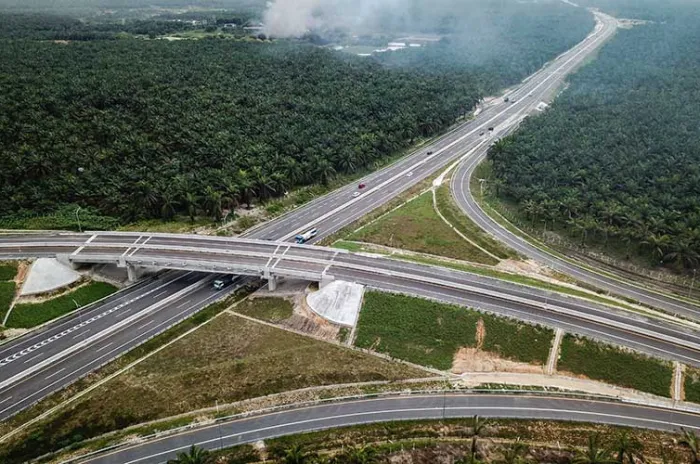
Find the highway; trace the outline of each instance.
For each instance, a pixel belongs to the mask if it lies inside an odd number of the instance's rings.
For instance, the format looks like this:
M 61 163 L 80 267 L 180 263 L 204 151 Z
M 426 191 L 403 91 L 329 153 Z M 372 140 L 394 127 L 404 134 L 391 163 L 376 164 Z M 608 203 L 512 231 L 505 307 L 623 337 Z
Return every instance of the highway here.
M 358 197 L 353 197 L 357 184 L 348 186 L 317 199 L 245 234 L 248 238 L 286 240 L 311 227 L 319 228 L 318 240 L 353 222 L 463 156 L 475 153 L 490 142 L 489 131 L 490 126 L 497 133 L 516 124 L 523 113 L 523 108 L 552 94 L 561 79 L 597 50 L 615 32 L 616 22 L 610 18 L 596 13 L 598 23 L 594 31 L 578 45 L 555 59 L 525 81 L 511 95 L 525 95 L 515 103 L 506 103 L 501 100 L 483 110 L 479 115 L 423 148 L 387 167 L 362 179 L 367 186 Z M 109 346 L 102 351 L 87 349 L 71 352 L 70 357 L 76 359 L 76 364 L 95 368 L 107 358 L 102 356 L 120 346 L 122 352 L 136 346 L 149 336 L 153 336 L 222 295 L 201 287 L 180 290 L 173 281 L 166 295 L 182 292 L 178 300 L 154 307 L 133 310 L 133 325 L 147 331 L 140 335 L 138 330 L 124 331 L 134 335 L 129 339 L 119 339 L 121 331 L 105 333 L 101 337 L 86 333 L 91 346 L 98 342 Z M 0 387 L 0 419 L 6 418 L 52 391 L 67 385 L 79 378 L 86 370 L 79 371 L 68 368 L 57 374 L 49 369 L 62 369 L 51 364 L 42 364 L 42 360 L 65 353 L 60 344 L 48 343 L 45 354 L 33 360 L 25 357 L 23 372 L 32 372 L 14 386 Z M 2 345 L 10 357 L 22 351 L 25 341 L 21 339 Z M 116 326 L 126 305 L 117 311 L 106 314 L 101 322 L 107 326 Z M 53 323 L 42 332 L 48 340 L 66 330 Z M 77 313 L 65 320 L 80 324 L 81 314 Z M 0 374 L 0 384 L 9 380 L 4 368 Z M 696 359 L 694 352 L 682 353 L 683 359 Z M 74 331 L 74 338 L 87 330 L 88 325 Z M 658 347 L 664 352 L 672 352 L 672 346 Z M 142 324 L 154 319 L 152 330 Z M 23 392 L 31 392 L 31 399 L 25 401 Z M 519 309 L 522 314 L 534 311 Z M 52 255 L 52 251 L 44 250 L 45 255 Z M 41 257 L 41 250 L 35 250 L 36 255 Z M 140 247 L 131 247 L 128 254 Z M 393 285 L 406 286 L 401 282 Z M 152 319 L 141 319 L 144 315 Z
M 546 265 L 552 269 L 568 275 L 578 280 L 617 295 L 627 297 L 649 306 L 663 310 L 670 314 L 683 316 L 693 320 L 700 320 L 700 307 L 670 296 L 639 286 L 632 282 L 599 273 L 572 260 L 559 257 L 533 245 L 532 243 L 507 229 L 496 221 L 483 210 L 472 194 L 470 181 L 477 166 L 487 156 L 488 146 L 482 146 L 460 164 L 451 181 L 451 188 L 453 196 L 462 210 L 471 220 L 498 240 L 519 253 Z M 523 114 L 536 113 L 536 108 L 532 104 L 525 109 Z M 503 136 L 517 127 L 513 126 L 501 134 Z M 517 92 L 517 98 L 523 98 L 524 92 Z M 538 99 L 547 102 L 554 98 L 552 94 L 549 99 Z
M 450 394 L 394 397 L 350 401 L 298 408 L 211 425 L 121 448 L 102 454 L 72 461 L 95 464 L 139 464 L 163 463 L 194 444 L 210 450 L 223 448 L 281 436 L 344 426 L 402 420 L 420 420 L 461 418 L 476 415 L 487 418 L 520 418 L 587 422 L 672 431 L 700 428 L 700 416 L 679 411 L 609 401 L 566 398 L 554 396 L 481 394 Z
M 604 306 L 588 301 L 456 270 L 396 260 L 374 255 L 356 254 L 333 248 L 258 240 L 189 235 L 126 233 L 104 232 L 100 233 L 17 236 L 0 236 L 0 257 L 12 258 L 45 255 L 68 255 L 79 262 L 97 263 L 122 261 L 127 263 L 188 271 L 215 272 L 275 278 L 290 277 L 316 281 L 339 279 L 363 284 L 376 289 L 414 295 L 481 309 L 600 339 L 687 364 L 700 366 L 700 332 L 672 322 L 650 318 L 627 310 Z M 4 371 L 0 376 L 0 388 L 19 377 L 5 376 Z M 34 367 L 25 367 L 20 370 L 24 375 Z

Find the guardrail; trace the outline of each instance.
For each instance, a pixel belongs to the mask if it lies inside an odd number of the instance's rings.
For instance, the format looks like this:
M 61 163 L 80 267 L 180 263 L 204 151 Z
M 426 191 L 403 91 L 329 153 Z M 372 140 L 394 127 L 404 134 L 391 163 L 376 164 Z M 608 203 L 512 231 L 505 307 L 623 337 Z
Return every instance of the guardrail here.
M 381 398 L 395 398 L 426 395 L 437 396 L 490 395 L 511 395 L 549 397 L 576 399 L 603 402 L 632 404 L 670 410 L 669 406 L 659 401 L 652 401 L 631 400 L 613 396 L 592 394 L 581 392 L 551 391 L 518 389 L 477 389 L 451 390 L 416 390 L 394 391 L 336 397 L 276 406 L 242 413 L 233 414 L 216 418 L 211 421 L 203 423 L 195 423 L 139 437 L 137 442 L 124 442 L 107 447 L 76 457 L 60 462 L 64 464 L 78 463 L 88 458 L 136 444 L 175 435 L 195 429 L 210 427 L 237 420 L 269 414 L 330 404 Z M 676 410 L 689 412 L 695 414 L 700 414 L 700 406 L 695 408 L 676 407 Z M 63 452 L 69 448 L 65 448 L 42 457 L 38 460 Z

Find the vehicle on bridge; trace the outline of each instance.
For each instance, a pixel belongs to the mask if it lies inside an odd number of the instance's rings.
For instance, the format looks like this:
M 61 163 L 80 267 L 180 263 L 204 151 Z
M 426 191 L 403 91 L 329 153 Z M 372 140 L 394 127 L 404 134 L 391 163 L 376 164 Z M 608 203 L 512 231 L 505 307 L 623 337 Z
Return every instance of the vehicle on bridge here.
M 295 237 L 296 243 L 301 244 L 305 243 L 306 242 L 312 238 L 317 235 L 318 231 L 314 228 L 302 234 L 300 234 Z

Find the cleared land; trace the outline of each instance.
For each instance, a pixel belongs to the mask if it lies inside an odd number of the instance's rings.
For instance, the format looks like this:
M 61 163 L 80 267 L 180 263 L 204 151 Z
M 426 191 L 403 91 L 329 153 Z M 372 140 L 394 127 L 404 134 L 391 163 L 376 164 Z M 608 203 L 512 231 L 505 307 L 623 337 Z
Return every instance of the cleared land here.
M 14 328 L 31 328 L 68 313 L 80 307 L 84 306 L 111 294 L 118 289 L 112 285 L 102 282 L 93 282 L 64 295 L 39 303 L 25 303 L 16 305 L 10 315 L 7 322 L 7 327 Z
M 287 319 L 293 315 L 293 303 L 283 298 L 271 297 L 265 297 L 263 298 L 250 298 L 236 306 L 236 312 L 258 319 L 273 323 L 278 323 Z
M 593 379 L 666 397 L 670 397 L 670 392 L 673 375 L 673 368 L 670 362 L 663 361 L 606 344 L 566 334 L 562 341 L 558 369 L 562 371 L 567 371 Z
M 207 407 L 275 393 L 312 386 L 369 381 L 424 377 L 426 373 L 403 365 L 291 333 L 228 314 L 222 314 L 204 327 L 169 346 L 124 374 L 93 391 L 84 399 L 53 417 L 50 421 L 39 425 L 28 436 L 13 442 L 11 461 L 22 461 L 16 458 L 35 454 L 34 449 L 50 450 L 131 425 Z
M 432 195 L 429 191 L 410 201 L 404 205 L 347 237 L 349 240 L 362 241 L 392 247 L 437 255 L 485 264 L 496 265 L 498 261 L 484 253 L 463 239 L 458 234 L 442 221 L 433 208 Z
M 465 347 L 477 348 L 495 353 L 501 357 L 514 361 L 541 365 L 546 362 L 553 336 L 552 330 L 481 313 L 458 306 L 439 303 L 418 298 L 375 292 L 366 292 L 359 320 L 355 345 L 375 350 L 397 358 L 444 370 L 450 369 L 458 349 Z

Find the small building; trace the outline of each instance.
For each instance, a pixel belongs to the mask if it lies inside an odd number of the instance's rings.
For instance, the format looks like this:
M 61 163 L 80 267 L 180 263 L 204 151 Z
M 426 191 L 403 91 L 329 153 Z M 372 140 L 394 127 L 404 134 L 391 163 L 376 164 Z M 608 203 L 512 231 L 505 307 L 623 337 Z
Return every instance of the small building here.
M 234 29 L 238 26 L 234 23 L 226 23 L 223 25 L 223 29 Z

